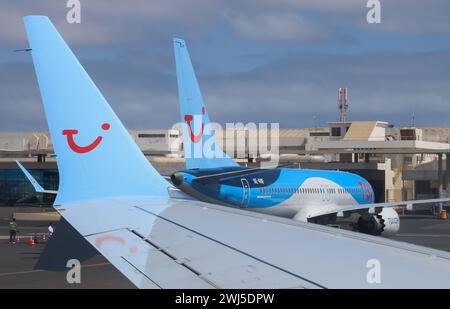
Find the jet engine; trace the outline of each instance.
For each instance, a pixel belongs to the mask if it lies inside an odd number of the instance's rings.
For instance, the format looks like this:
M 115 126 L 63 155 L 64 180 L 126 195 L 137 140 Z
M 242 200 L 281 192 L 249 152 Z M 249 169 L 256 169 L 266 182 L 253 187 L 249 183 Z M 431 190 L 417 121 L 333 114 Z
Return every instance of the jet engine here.
M 399 231 L 400 225 L 400 221 L 398 213 L 394 209 L 390 208 L 383 208 L 382 212 L 375 214 L 364 214 L 354 217 L 352 225 L 354 230 L 363 233 L 374 235 L 390 236 L 394 235 Z

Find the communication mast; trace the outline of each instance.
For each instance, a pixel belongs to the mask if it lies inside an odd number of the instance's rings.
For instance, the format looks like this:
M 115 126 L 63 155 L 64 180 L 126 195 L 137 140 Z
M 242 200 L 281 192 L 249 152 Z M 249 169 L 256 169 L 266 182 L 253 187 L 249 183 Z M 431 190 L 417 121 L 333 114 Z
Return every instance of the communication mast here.
M 348 90 L 345 86 L 345 88 L 339 88 L 338 93 L 339 108 L 340 114 L 340 122 L 347 122 L 348 101 Z

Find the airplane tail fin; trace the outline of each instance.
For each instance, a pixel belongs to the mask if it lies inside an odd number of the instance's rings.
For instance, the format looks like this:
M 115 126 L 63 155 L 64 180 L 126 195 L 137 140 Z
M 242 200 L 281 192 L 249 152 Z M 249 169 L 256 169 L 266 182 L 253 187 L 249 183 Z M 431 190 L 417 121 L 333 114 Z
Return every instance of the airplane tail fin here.
M 182 39 L 174 38 L 174 48 L 179 96 L 179 101 L 181 116 L 181 121 L 183 125 L 183 137 L 186 162 L 186 168 L 190 169 L 195 168 L 208 168 L 232 166 L 238 166 L 238 164 L 222 151 L 214 135 L 214 131 L 211 130 L 209 117 L 206 108 L 195 74 L 185 42 Z
M 95 199 L 114 196 L 151 195 L 167 196 L 167 183 L 146 159 L 123 125 L 51 22 L 46 16 L 26 16 L 24 21 L 47 120 L 57 158 L 60 180 L 58 193 L 55 204 L 90 199 Z

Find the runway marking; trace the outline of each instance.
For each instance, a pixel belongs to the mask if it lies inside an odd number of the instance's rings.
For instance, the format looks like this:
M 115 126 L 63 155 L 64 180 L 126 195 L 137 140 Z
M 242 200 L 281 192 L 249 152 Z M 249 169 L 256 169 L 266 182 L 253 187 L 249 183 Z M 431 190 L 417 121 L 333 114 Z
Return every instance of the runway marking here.
M 16 272 L 4 273 L 0 273 L 0 277 L 10 276 L 26 274 L 34 273 L 45 272 L 49 270 L 37 269 L 39 270 L 33 270 Z M 81 265 L 81 268 L 89 268 L 102 266 L 111 265 L 109 262 L 105 262 L 103 263 L 91 264 L 85 265 Z

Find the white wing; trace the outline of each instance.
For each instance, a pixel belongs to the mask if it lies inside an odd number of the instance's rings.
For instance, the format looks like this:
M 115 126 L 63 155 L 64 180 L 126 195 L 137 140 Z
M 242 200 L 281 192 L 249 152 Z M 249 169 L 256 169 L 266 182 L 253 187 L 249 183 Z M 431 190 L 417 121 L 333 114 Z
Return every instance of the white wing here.
M 342 288 L 441 288 L 450 286 L 450 255 L 444 252 L 357 233 L 250 212 L 198 202 L 173 199 L 147 198 L 123 198 L 68 204 L 56 209 L 95 247 L 115 266 L 138 287 L 145 288 Z M 373 260 L 381 262 L 381 283 L 368 283 L 367 278 Z

